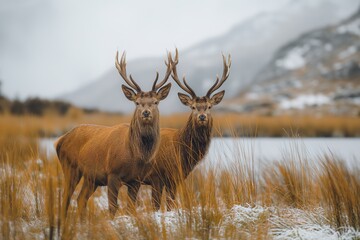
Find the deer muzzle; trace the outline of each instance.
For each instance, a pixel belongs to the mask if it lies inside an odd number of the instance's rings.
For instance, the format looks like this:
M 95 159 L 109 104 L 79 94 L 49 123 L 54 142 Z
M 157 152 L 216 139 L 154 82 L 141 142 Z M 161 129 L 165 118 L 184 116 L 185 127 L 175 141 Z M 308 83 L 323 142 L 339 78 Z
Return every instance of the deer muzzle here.
M 204 125 L 207 124 L 208 120 L 208 118 L 206 114 L 199 114 L 198 117 L 198 122 L 200 125 Z
M 147 118 L 150 117 L 151 112 L 148 110 L 144 110 L 142 113 L 143 118 Z
M 148 124 L 152 124 L 153 119 L 152 112 L 149 110 L 146 109 L 142 111 L 141 114 L 141 118 L 143 122 L 143 123 Z

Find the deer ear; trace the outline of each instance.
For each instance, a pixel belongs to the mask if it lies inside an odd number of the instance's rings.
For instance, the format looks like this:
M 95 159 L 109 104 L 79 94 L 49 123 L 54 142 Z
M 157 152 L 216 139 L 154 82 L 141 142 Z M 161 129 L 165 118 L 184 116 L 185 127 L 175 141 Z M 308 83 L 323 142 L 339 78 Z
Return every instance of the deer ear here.
M 184 105 L 189 106 L 191 105 L 192 101 L 188 95 L 180 93 L 178 93 L 178 96 L 180 100 Z
M 157 92 L 157 96 L 158 100 L 161 100 L 165 99 L 168 95 L 170 91 L 171 87 L 171 83 L 168 83 L 168 84 L 158 90 L 160 91 Z
M 211 101 L 212 105 L 216 105 L 221 102 L 224 96 L 225 92 L 225 90 L 224 90 L 220 92 L 211 97 Z
M 130 88 L 124 85 L 122 85 L 122 90 L 127 98 L 131 101 L 135 101 L 136 97 L 136 95 L 134 91 Z

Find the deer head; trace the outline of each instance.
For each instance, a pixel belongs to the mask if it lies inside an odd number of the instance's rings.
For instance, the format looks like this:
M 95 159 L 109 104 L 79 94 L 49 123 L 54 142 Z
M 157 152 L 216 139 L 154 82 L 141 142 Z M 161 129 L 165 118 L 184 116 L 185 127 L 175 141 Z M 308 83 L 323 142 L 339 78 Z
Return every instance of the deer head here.
M 129 79 L 126 71 L 126 55 L 124 51 L 119 62 L 118 57 L 118 51 L 116 57 L 115 64 L 118 71 L 121 76 L 129 86 L 122 84 L 122 89 L 127 99 L 134 102 L 136 106 L 134 115 L 139 116 L 140 121 L 144 124 L 151 124 L 156 121 L 159 115 L 158 106 L 159 102 L 167 97 L 169 93 L 171 87 L 171 83 L 166 84 L 168 85 L 163 86 L 167 81 L 171 73 L 172 68 L 170 61 L 166 62 L 167 69 L 163 80 L 157 84 L 160 73 L 156 72 L 156 77 L 153 84 L 151 91 L 146 92 L 142 91 L 140 87 L 134 80 L 130 74 Z M 168 55 L 168 59 L 172 58 L 171 57 L 170 52 Z
M 178 64 L 178 51 L 176 48 L 175 60 L 172 60 L 170 53 L 171 66 L 173 66 L 172 77 L 178 85 L 182 89 L 190 95 L 178 93 L 178 97 L 183 104 L 190 107 L 192 111 L 193 119 L 196 121 L 197 125 L 203 126 L 207 126 L 212 119 L 211 116 L 211 108 L 215 105 L 219 104 L 223 98 L 225 90 L 219 92 L 211 96 L 217 89 L 219 89 L 229 76 L 229 71 L 231 64 L 231 58 L 229 54 L 227 62 L 224 55 L 222 55 L 223 59 L 223 73 L 220 81 L 218 76 L 213 86 L 207 92 L 206 96 L 198 97 L 195 93 L 193 89 L 188 85 L 184 75 L 183 80 L 183 85 L 179 79 L 177 73 L 176 65 Z

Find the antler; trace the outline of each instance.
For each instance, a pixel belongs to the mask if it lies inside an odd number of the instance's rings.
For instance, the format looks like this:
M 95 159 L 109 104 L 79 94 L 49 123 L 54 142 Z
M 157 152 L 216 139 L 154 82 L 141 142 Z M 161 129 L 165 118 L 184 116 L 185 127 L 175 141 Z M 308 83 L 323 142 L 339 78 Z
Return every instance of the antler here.
M 178 63 L 178 51 L 176 48 L 175 61 L 172 60 L 171 54 L 170 52 L 168 56 L 170 63 L 171 61 L 172 69 L 172 77 L 174 80 L 178 85 L 180 87 L 185 91 L 190 94 L 192 98 L 195 98 L 196 96 L 195 92 L 192 89 L 187 83 L 184 75 L 183 78 L 184 85 L 181 83 L 178 77 L 177 72 L 176 66 Z
M 138 92 L 140 92 L 142 91 L 139 85 L 135 82 L 130 73 L 130 80 L 128 79 L 126 71 L 126 55 L 125 50 L 123 53 L 120 60 L 120 64 L 118 58 L 118 52 L 117 50 L 115 61 L 116 68 L 117 68 L 119 73 L 123 79 L 124 79 L 127 84 Z
M 219 83 L 219 77 L 217 74 L 217 78 L 214 85 L 209 89 L 206 95 L 209 99 L 212 93 L 222 86 L 222 85 L 226 80 L 228 77 L 230 72 L 229 70 L 231 66 L 231 57 L 229 53 L 228 60 L 227 62 L 226 59 L 224 55 L 222 53 L 223 61 L 223 72 L 222 77 Z
M 155 92 L 162 86 L 166 83 L 171 73 L 172 69 L 171 55 L 172 54 L 168 53 L 168 61 L 169 62 L 165 61 L 165 64 L 167 67 L 166 73 L 163 80 L 158 84 L 157 83 L 159 75 L 158 71 L 157 73 L 156 71 L 156 77 L 152 87 L 152 91 L 156 91 Z

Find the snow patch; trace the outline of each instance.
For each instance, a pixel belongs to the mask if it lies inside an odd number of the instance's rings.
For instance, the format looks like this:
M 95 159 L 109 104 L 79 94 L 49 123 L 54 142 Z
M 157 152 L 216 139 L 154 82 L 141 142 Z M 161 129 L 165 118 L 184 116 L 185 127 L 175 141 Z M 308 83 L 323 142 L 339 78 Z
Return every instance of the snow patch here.
M 276 239 L 296 239 L 300 240 L 304 239 L 311 240 L 325 239 L 329 240 L 348 239 L 354 239 L 358 238 L 360 233 L 353 230 L 349 230 L 345 233 L 340 234 L 340 233 L 336 231 L 329 226 L 323 226 L 316 224 L 310 224 L 301 226 L 297 227 L 294 227 L 289 229 L 283 230 L 273 238 Z
M 250 100 L 257 100 L 261 97 L 259 96 L 260 94 L 254 92 L 250 92 L 246 94 L 245 97 Z
M 326 45 L 325 43 L 325 47 L 324 45 L 325 50 L 329 52 L 333 50 L 333 46 L 331 44 L 327 43 Z
M 257 221 L 261 216 L 265 214 L 269 211 L 268 209 L 261 206 L 257 206 L 253 207 L 249 206 L 234 205 L 230 210 L 229 214 L 227 214 L 224 220 L 224 224 L 226 225 L 231 223 L 232 224 L 244 224 Z
M 341 70 L 344 66 L 344 64 L 340 62 L 337 62 L 333 64 L 333 69 L 337 70 Z
M 340 26 L 337 28 L 337 32 L 341 34 L 349 33 L 354 34 L 360 36 L 360 19 L 357 19 L 347 24 Z
M 357 52 L 357 48 L 354 46 L 349 46 L 347 49 L 339 53 L 339 55 L 338 55 L 340 59 L 344 59 L 356 53 Z
M 294 208 L 285 208 L 283 209 L 277 209 L 282 213 L 279 215 L 272 215 L 269 220 L 274 226 L 270 231 L 274 239 L 316 239 L 353 239 L 359 236 L 360 232 L 352 228 L 343 229 L 346 231 L 341 232 L 337 231 L 328 224 L 328 221 L 325 216 L 324 209 L 320 208 L 315 209 L 310 213 L 306 211 Z
M 360 105 L 360 97 L 355 97 L 357 98 L 353 98 L 352 100 L 354 104 L 359 105 Z
M 104 187 L 100 188 L 101 193 L 100 196 L 94 196 L 94 203 L 102 210 L 107 210 L 109 205 L 108 205 L 107 188 L 102 188 Z M 120 204 L 121 206 L 121 203 Z
M 285 109 L 303 109 L 307 106 L 320 105 L 328 104 L 332 101 L 331 100 L 328 96 L 321 94 L 316 94 L 312 95 L 300 95 L 293 99 L 287 100 L 282 101 L 280 104 L 280 108 Z
M 285 57 L 276 61 L 276 66 L 279 67 L 286 69 L 291 70 L 297 69 L 302 67 L 306 64 L 306 60 L 303 58 L 303 54 L 307 52 L 309 50 L 309 46 L 306 45 L 301 47 L 296 47 L 289 51 Z

